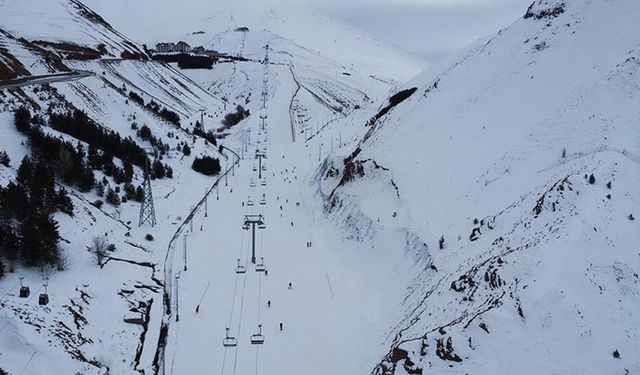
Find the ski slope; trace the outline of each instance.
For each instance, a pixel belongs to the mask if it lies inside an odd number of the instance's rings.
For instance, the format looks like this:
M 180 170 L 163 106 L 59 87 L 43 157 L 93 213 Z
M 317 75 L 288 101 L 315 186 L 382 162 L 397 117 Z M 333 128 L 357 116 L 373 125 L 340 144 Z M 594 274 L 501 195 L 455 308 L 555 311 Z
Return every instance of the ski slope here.
M 288 110 L 290 100 L 296 89 L 293 81 L 280 80 L 276 89 L 270 93 L 267 109 L 257 112 L 268 116 L 266 129 L 262 132 L 258 116 L 254 115 L 241 134 L 250 133 L 247 151 L 235 174 L 221 190 L 220 200 L 208 201 L 208 217 L 201 208 L 194 220 L 193 231 L 187 235 L 187 271 L 184 271 L 183 237 L 177 241 L 173 270 L 180 273 L 178 299 L 179 322 L 171 322 L 164 370 L 173 373 L 197 373 L 216 370 L 223 374 L 262 373 L 302 373 L 315 374 L 338 373 L 367 373 L 383 341 L 383 325 L 394 305 L 386 292 L 395 287 L 382 277 L 397 262 L 390 254 L 373 256 L 369 247 L 342 242 L 327 222 L 308 184 L 318 157 L 303 140 L 293 143 L 290 134 Z M 251 261 L 251 231 L 243 231 L 244 215 L 263 214 L 267 229 L 256 229 L 256 255 L 258 262 L 263 258 L 269 275 L 256 271 Z M 255 152 L 266 150 L 264 178 L 259 180 Z M 265 345 L 251 345 L 249 338 L 258 331 L 258 325 L 262 323 Z M 238 341 L 237 347 L 223 348 L 226 327 Z M 270 79 L 287 75 L 288 67 L 270 67 Z M 246 274 L 235 273 L 237 259 L 246 267 Z M 264 194 L 266 205 L 259 204 Z

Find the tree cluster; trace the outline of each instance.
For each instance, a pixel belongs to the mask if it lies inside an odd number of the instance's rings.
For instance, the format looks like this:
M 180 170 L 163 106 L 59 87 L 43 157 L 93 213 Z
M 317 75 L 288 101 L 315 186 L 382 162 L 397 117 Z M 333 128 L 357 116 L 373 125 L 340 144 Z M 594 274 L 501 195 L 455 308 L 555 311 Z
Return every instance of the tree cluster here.
M 124 139 L 116 132 L 102 127 L 97 124 L 81 111 L 76 110 L 72 112 L 60 114 L 51 114 L 49 122 L 50 127 L 54 129 L 74 137 L 104 151 L 105 153 L 116 157 L 122 160 L 129 160 L 134 164 L 144 168 L 147 158 L 146 153 L 134 140 L 129 137 Z
M 95 180 L 93 170 L 85 161 L 85 152 L 83 147 L 79 144 L 74 147 L 71 143 L 58 138 L 47 135 L 41 130 L 39 126 L 31 123 L 37 121 L 37 119 L 32 118 L 30 112 L 25 108 L 19 108 L 15 114 L 15 124 L 17 129 L 28 137 L 28 140 L 34 155 L 43 160 L 47 160 L 54 166 L 53 171 L 65 184 L 77 186 L 79 190 L 86 192 L 91 190 L 94 186 Z
M 205 132 L 202 127 L 203 126 L 198 126 L 200 122 L 197 122 L 193 132 L 194 135 L 204 138 L 215 146 L 217 146 L 217 140 L 214 133 L 211 131 Z
M 249 116 L 250 112 L 241 105 L 237 105 L 236 110 L 237 111 L 226 114 L 223 120 L 222 119 L 222 124 L 229 128 L 236 125 L 241 121 Z
M 146 125 L 142 125 L 142 127 L 138 128 L 137 132 L 137 136 L 146 141 L 147 141 L 153 145 L 155 149 L 156 149 L 163 154 L 168 150 L 169 146 L 165 144 L 159 139 L 154 136 L 150 128 Z
M 41 266 L 47 264 L 55 264 L 58 260 L 59 254 L 58 243 L 59 237 L 58 224 L 53 217 L 54 212 L 61 211 L 73 217 L 74 206 L 65 188 L 56 189 L 54 169 L 46 159 L 26 156 L 20 164 L 15 181 L 10 182 L 6 187 L 0 188 L 0 211 L 2 215 L 0 219 L 0 258 L 5 257 L 12 262 L 19 259 L 27 266 Z
M 201 157 L 196 157 L 193 162 L 192 167 L 193 170 L 202 174 L 209 176 L 211 176 L 219 174 L 221 170 L 221 167 L 219 159 L 207 156 Z
M 179 115 L 175 112 L 163 107 L 159 104 L 153 100 L 152 99 L 145 107 L 154 112 L 167 121 L 179 127 L 180 127 L 180 119 Z

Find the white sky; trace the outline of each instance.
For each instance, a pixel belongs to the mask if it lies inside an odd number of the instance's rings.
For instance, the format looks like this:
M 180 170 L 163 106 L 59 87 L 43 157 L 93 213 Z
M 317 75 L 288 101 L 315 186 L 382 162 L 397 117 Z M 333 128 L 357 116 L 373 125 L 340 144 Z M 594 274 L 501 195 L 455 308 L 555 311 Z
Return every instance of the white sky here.
M 523 15 L 533 0 L 371 0 L 329 1 L 323 0 L 324 7 L 333 17 L 350 22 L 380 39 L 400 46 L 432 62 L 438 61 L 484 36 L 495 33 L 501 28 L 507 26 Z
M 86 4 L 102 15 L 114 26 L 138 42 L 153 44 L 159 39 L 170 37 L 178 38 L 190 29 L 190 25 L 221 9 L 233 9 L 236 14 L 244 12 L 255 13 L 261 9 L 295 7 L 310 7 L 337 20 L 352 24 L 382 41 L 395 44 L 432 63 L 450 55 L 481 37 L 494 33 L 521 17 L 532 0 L 253 0 L 83 0 Z

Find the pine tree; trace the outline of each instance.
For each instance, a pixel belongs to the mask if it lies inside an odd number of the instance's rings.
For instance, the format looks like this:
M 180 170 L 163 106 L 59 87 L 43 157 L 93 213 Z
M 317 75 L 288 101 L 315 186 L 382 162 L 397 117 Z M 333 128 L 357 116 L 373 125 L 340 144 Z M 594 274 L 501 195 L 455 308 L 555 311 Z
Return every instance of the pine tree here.
M 0 164 L 5 166 L 8 167 L 10 166 L 10 162 L 11 160 L 6 152 L 6 151 L 2 150 L 4 151 L 0 151 Z
M 105 186 L 102 181 L 98 181 L 95 186 L 96 188 L 96 192 L 98 196 L 103 197 L 105 193 Z
M 120 197 L 119 196 L 115 191 L 110 188 L 109 187 L 106 197 L 107 202 L 115 206 L 119 206 L 121 203 Z

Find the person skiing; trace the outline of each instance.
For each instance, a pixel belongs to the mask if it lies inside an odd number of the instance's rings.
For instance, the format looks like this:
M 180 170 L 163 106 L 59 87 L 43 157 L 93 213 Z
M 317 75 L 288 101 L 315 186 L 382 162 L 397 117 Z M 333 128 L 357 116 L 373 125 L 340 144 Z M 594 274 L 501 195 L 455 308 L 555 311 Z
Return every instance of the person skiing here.
M 272 301 L 268 300 L 267 305 L 269 308 L 271 306 L 271 302 Z
M 267 275 L 268 277 L 268 271 L 266 268 L 264 273 L 266 277 Z
M 284 330 L 283 329 L 283 324 L 281 321 L 280 326 L 280 331 Z
M 292 284 L 293 283 L 289 282 L 288 289 L 292 289 Z

